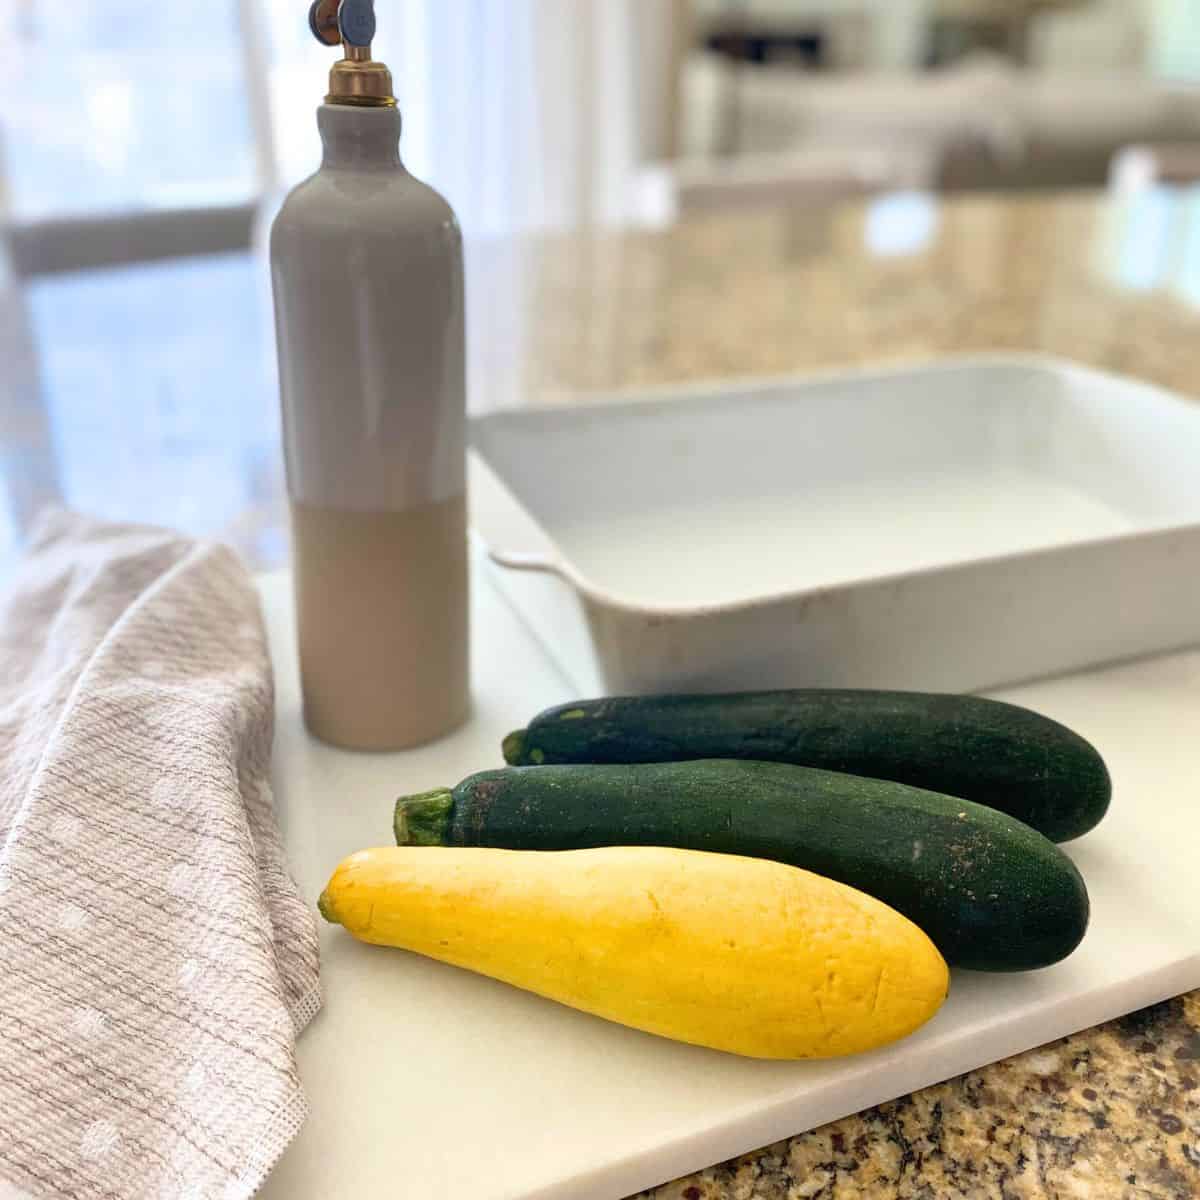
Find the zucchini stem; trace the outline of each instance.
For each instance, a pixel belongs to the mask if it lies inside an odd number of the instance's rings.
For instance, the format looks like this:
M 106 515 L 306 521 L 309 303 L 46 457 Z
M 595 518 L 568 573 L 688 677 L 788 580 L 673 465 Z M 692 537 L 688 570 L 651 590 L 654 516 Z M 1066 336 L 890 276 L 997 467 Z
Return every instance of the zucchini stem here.
M 503 755 L 507 764 L 513 766 L 523 765 L 525 760 L 526 738 L 527 730 L 523 729 L 511 733 L 503 739 L 502 746 Z
M 394 814 L 394 832 L 397 846 L 443 846 L 447 844 L 450 822 L 454 806 L 454 798 L 451 790 L 443 788 L 407 797 L 400 797 L 396 802 Z

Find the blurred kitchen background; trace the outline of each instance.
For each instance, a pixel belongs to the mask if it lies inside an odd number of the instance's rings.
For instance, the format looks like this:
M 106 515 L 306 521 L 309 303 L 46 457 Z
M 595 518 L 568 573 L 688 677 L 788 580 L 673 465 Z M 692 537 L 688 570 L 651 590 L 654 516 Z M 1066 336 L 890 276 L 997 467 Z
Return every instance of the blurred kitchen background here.
M 1186 348 L 1200 340 L 1200 0 L 378 0 L 378 55 L 393 67 L 405 120 L 405 161 L 452 199 L 469 239 L 472 407 L 480 409 L 712 374 L 765 373 L 973 349 L 1054 349 L 1187 386 Z M 34 513 L 49 501 L 231 537 L 261 566 L 286 559 L 268 284 L 261 259 L 266 227 L 282 192 L 313 169 L 319 151 L 313 118 L 333 55 L 310 37 L 303 0 L 1 0 L 0 5 L 0 338 L 0 563 L 12 554 Z M 1138 335 L 1154 305 L 1154 344 Z

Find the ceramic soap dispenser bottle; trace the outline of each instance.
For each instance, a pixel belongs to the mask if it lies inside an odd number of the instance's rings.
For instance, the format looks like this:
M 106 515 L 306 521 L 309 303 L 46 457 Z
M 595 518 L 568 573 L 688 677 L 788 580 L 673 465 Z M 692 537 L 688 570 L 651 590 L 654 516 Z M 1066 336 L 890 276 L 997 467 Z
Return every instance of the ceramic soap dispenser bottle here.
M 271 254 L 305 718 L 315 736 L 341 747 L 375 751 L 404 749 L 442 736 L 464 720 L 468 707 L 468 582 L 465 483 L 465 389 L 462 237 L 454 213 L 442 196 L 407 172 L 399 154 L 401 125 L 388 68 L 370 56 L 376 20 L 371 0 L 317 0 L 309 16 L 313 31 L 324 43 L 344 47 L 316 117 L 324 151 L 321 169 L 290 193 L 272 227 Z

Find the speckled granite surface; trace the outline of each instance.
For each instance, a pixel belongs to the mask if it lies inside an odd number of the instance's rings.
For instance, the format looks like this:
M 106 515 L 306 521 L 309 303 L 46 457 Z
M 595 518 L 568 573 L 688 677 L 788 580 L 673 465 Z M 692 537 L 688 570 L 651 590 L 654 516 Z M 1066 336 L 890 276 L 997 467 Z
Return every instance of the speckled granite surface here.
M 1200 192 L 1147 192 L 1116 204 L 1092 194 L 1027 197 L 966 196 L 941 203 L 910 196 L 828 208 L 764 209 L 713 215 L 661 232 L 609 233 L 470 246 L 473 405 L 477 410 L 531 403 L 570 403 L 578 394 L 738 375 L 763 375 L 1001 350 L 1051 353 L 1145 378 L 1192 395 L 1200 393 Z M 161 502 L 186 482 L 187 509 L 171 510 L 172 522 L 235 540 L 253 562 L 271 565 L 287 554 L 273 391 L 260 372 L 268 325 L 253 303 L 255 268 L 245 263 L 157 264 L 87 281 L 51 280 L 36 287 L 31 348 L 23 294 L 6 295 L 0 330 L 13 373 L 0 390 L 0 477 L 17 527 L 42 504 L 62 497 L 118 516 L 162 519 Z M 1199 993 L 857 1116 L 651 1193 L 655 1200 L 853 1200 L 1077 1197 L 1200 1199 L 1200 997 Z M 136 449 L 137 470 L 112 470 L 112 446 Z M 85 491 L 89 465 L 104 483 L 94 498 Z M 127 380 L 119 398 L 96 381 Z M 232 311 L 240 350 L 229 353 Z
M 798 1137 L 646 1194 L 647 1200 L 945 1200 L 955 1197 L 994 1197 L 1003 1200 L 1079 1197 L 1184 1200 L 1200 1196 L 1200 994 L 1178 999 Z
M 1090 193 L 1029 197 L 966 196 L 941 202 L 901 197 L 828 208 L 767 209 L 705 216 L 665 232 L 617 233 L 475 247 L 475 404 L 568 402 L 580 390 L 592 391 L 752 374 L 764 375 L 1001 350 L 1049 353 L 1137 376 L 1193 394 L 1200 390 L 1200 192 L 1150 193 L 1118 203 Z

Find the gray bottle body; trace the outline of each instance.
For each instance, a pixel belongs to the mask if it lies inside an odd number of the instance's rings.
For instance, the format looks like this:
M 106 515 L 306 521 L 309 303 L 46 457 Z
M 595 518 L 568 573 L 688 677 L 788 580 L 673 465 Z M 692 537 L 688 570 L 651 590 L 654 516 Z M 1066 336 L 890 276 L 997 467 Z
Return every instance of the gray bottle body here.
M 327 741 L 356 749 L 395 750 L 436 738 L 464 720 L 468 702 L 465 423 L 465 329 L 462 237 L 453 212 L 442 196 L 406 172 L 399 155 L 400 117 L 394 108 L 326 104 L 317 113 L 325 156 L 320 170 L 290 193 L 272 226 L 271 254 L 286 467 L 292 513 L 293 553 L 305 711 L 311 731 Z

